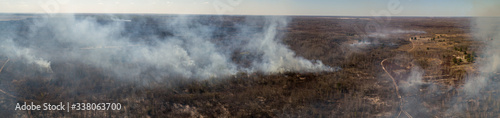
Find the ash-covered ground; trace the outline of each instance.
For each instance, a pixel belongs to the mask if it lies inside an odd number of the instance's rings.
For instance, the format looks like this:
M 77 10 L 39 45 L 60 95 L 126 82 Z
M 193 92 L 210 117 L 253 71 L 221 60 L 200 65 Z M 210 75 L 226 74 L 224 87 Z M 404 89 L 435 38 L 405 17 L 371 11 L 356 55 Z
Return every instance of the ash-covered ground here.
M 389 24 L 374 30 L 364 28 L 377 19 L 370 17 L 317 17 L 173 15 L 103 14 L 62 14 L 53 16 L 18 14 L 15 18 L 0 20 L 0 91 L 0 115 L 18 117 L 223 117 L 394 117 L 497 117 L 499 112 L 497 88 L 498 62 L 497 56 L 498 18 L 444 18 L 394 17 Z M 103 102 L 122 103 L 123 109 L 115 111 L 14 111 L 16 103 L 33 102 L 37 104 L 67 102 L 73 103 L 82 102 L 99 103 Z

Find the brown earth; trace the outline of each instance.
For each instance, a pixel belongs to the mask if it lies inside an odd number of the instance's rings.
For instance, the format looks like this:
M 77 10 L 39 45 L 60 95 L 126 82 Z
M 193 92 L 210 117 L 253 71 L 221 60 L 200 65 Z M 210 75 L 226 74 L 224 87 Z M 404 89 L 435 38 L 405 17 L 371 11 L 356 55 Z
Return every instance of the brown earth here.
M 373 19 L 368 17 L 353 18 L 341 17 L 294 17 L 287 28 L 279 30 L 287 34 L 283 40 L 297 55 L 312 60 L 321 60 L 325 65 L 343 68 L 335 72 L 301 73 L 290 72 L 280 74 L 266 75 L 259 73 L 241 73 L 233 77 L 204 80 L 188 80 L 180 78 L 168 78 L 164 81 L 159 81 L 152 83 L 142 81 L 134 82 L 128 82 L 116 81 L 100 69 L 82 65 L 78 67 L 77 73 L 71 72 L 67 69 L 70 62 L 52 64 L 52 70 L 62 72 L 68 71 L 68 75 L 48 75 L 40 74 L 35 77 L 18 75 L 16 79 L 4 77 L 16 75 L 12 69 L 25 68 L 16 66 L 15 62 L 0 73 L 3 90 L 8 93 L 16 93 L 14 98 L 4 97 L 8 94 L 0 94 L 0 116 L 37 117 L 47 116 L 52 117 L 196 117 L 445 117 L 449 116 L 446 110 L 454 106 L 448 103 L 455 102 L 470 104 L 465 112 L 452 115 L 459 117 L 498 117 L 500 101 L 487 97 L 477 100 L 468 100 L 452 96 L 461 95 L 459 91 L 450 88 L 459 88 L 464 82 L 468 72 L 474 71 L 473 62 L 454 63 L 451 59 L 464 56 L 463 52 L 454 50 L 455 46 L 462 48 L 468 47 L 467 52 L 475 52 L 480 54 L 479 48 L 482 43 L 473 41 L 470 36 L 470 18 L 442 18 L 408 17 L 392 18 L 388 25 L 383 27 L 387 30 L 410 30 L 423 31 L 427 33 L 397 33 L 384 37 L 376 37 L 366 36 L 370 33 L 356 31 L 356 27 L 363 29 Z M 57 103 L 62 101 L 67 102 L 120 102 L 123 106 L 123 110 L 117 111 L 73 111 L 69 113 L 54 111 L 13 111 L 16 102 L 32 101 L 38 104 L 44 102 Z M 411 68 L 417 66 L 422 68 L 425 72 L 423 81 L 436 83 L 437 89 L 430 89 L 423 85 L 417 95 L 407 94 L 400 94 L 399 85 L 408 78 Z M 402 107 L 403 102 L 419 99 L 415 106 L 420 106 L 426 110 Z M 365 40 L 375 43 L 360 47 L 351 47 L 354 42 Z M 66 79 L 70 74 L 78 74 L 84 77 L 79 79 Z M 407 40 L 415 36 L 417 40 Z M 489 91 L 491 95 L 497 91 Z M 401 95 L 405 100 L 400 99 Z

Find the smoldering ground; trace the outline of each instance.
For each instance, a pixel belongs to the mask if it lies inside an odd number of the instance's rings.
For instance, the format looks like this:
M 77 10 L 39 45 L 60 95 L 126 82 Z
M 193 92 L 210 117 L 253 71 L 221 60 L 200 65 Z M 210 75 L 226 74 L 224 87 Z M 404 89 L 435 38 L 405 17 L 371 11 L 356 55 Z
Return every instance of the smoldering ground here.
M 128 99 L 140 99 L 148 93 L 144 88 L 153 88 L 170 89 L 200 80 L 221 80 L 241 75 L 261 74 L 272 74 L 286 72 L 313 72 L 334 71 L 338 68 L 325 65 L 320 61 L 308 60 L 296 55 L 289 47 L 281 42 L 289 20 L 285 17 L 261 16 L 231 16 L 147 15 L 96 15 L 82 14 L 72 15 L 63 14 L 50 16 L 36 16 L 22 20 L 2 21 L 0 27 L 0 57 L 2 61 L 9 59 L 5 69 L 0 73 L 0 88 L 16 97 L 12 99 L 2 99 L 5 104 L 0 105 L 1 114 L 6 116 L 26 113 L 13 111 L 16 101 L 55 102 L 67 101 L 80 102 L 87 100 L 93 100 L 97 102 L 118 102 L 115 100 L 127 98 L 127 102 L 136 101 Z
M 239 21 L 229 21 L 217 16 L 146 16 L 122 15 L 118 16 L 108 15 L 57 15 L 52 17 L 43 16 L 31 19 L 4 23 L 1 34 L 2 38 L 1 42 L 3 49 L 1 55 L 20 61 L 28 65 L 36 65 L 39 71 L 50 73 L 58 73 L 56 69 L 52 71 L 51 64 L 72 62 L 98 68 L 116 78 L 139 79 L 146 73 L 153 78 L 164 78 L 173 77 L 202 79 L 231 76 L 239 72 L 250 73 L 256 72 L 269 73 L 275 73 L 289 71 L 304 72 L 332 71 L 336 69 L 323 65 L 320 61 L 308 60 L 298 56 L 285 45 L 281 43 L 280 39 L 283 35 L 281 31 L 286 29 L 288 19 L 284 17 L 241 17 Z
M 407 77 L 403 77 L 406 82 L 398 83 L 400 92 L 404 99 L 401 102 L 401 109 L 406 111 L 414 117 L 429 117 L 433 115 L 445 117 L 464 117 L 468 116 L 479 117 L 496 117 L 498 114 L 498 110 L 494 108 L 499 103 L 498 98 L 500 98 L 498 94 L 499 55 L 498 54 L 499 45 L 498 40 L 500 37 L 500 19 L 496 18 L 479 17 L 471 19 L 471 38 L 476 41 L 484 45 L 479 50 L 479 55 L 477 59 L 473 64 L 475 69 L 467 73 L 468 76 L 464 77 L 464 85 L 455 86 L 443 86 L 442 84 L 430 81 L 425 81 L 423 76 L 426 72 L 416 67 L 412 68 Z M 431 105 L 433 104 L 442 104 L 440 105 Z M 442 114 L 438 112 L 443 110 Z M 400 61 L 404 59 L 396 59 Z
M 460 90 L 463 94 L 454 97 L 454 101 L 450 104 L 451 108 L 447 110 L 447 115 L 460 114 L 465 114 L 470 115 L 478 112 L 482 112 L 481 116 L 486 117 L 492 117 L 498 114 L 498 111 L 490 108 L 498 104 L 500 96 L 497 91 L 500 89 L 498 80 L 500 59 L 499 51 L 500 41 L 497 39 L 500 39 L 500 19 L 492 17 L 479 17 L 474 19 L 471 25 L 474 26 L 472 30 L 472 35 L 474 39 L 479 42 L 482 42 L 485 46 L 481 48 L 481 56 L 477 60 L 476 67 L 476 71 L 467 73 L 471 73 L 466 78 L 465 84 L 463 86 Z M 497 112 L 496 114 L 490 112 Z

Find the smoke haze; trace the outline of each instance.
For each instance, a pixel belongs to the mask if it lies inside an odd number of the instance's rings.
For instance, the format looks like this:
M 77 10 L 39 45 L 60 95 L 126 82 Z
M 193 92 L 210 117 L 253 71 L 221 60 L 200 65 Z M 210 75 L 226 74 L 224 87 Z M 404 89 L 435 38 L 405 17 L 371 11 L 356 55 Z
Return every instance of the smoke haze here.
M 491 81 L 496 75 L 498 75 L 500 63 L 500 56 L 498 53 L 500 50 L 498 47 L 500 46 L 499 37 L 500 39 L 500 19 L 496 18 L 475 18 L 475 25 L 474 38 L 479 41 L 484 42 L 486 45 L 483 50 L 482 58 L 477 65 L 478 67 L 478 74 L 472 77 L 469 77 L 467 83 L 463 86 L 468 96 L 472 97 L 480 93 L 480 90 L 484 89 L 489 86 L 494 87 L 498 83 Z
M 324 65 L 319 61 L 311 61 L 298 56 L 285 45 L 281 43 L 280 39 L 283 34 L 278 31 L 286 28 L 288 19 L 284 17 L 266 17 L 244 18 L 242 22 L 229 22 L 220 17 L 196 16 L 173 16 L 138 18 L 131 16 L 122 16 L 118 18 L 114 16 L 93 16 L 62 15 L 53 17 L 43 17 L 19 21 L 18 24 L 3 25 L 4 29 L 1 33 L 2 38 L 1 43 L 4 48 L 0 53 L 8 57 L 21 60 L 26 64 L 35 64 L 45 72 L 52 72 L 51 62 L 72 62 L 81 63 L 109 71 L 120 78 L 134 78 L 147 71 L 154 71 L 156 77 L 174 77 L 207 79 L 213 77 L 224 77 L 241 72 L 254 73 L 252 72 L 275 73 L 288 71 L 303 72 L 331 71 L 335 69 Z

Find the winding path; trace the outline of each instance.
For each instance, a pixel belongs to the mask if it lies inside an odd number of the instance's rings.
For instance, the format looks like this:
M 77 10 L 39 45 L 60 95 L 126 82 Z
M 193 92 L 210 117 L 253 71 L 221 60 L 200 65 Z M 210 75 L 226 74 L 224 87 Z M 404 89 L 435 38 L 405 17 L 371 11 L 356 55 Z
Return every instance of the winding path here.
M 401 113 L 405 114 L 408 118 L 413 118 L 410 114 L 403 109 L 404 101 L 404 97 L 400 95 L 399 91 L 399 87 L 394 77 L 387 70 L 384 65 L 384 62 L 388 60 L 389 59 L 391 58 L 387 58 L 383 60 L 382 60 L 380 64 L 381 64 L 382 68 L 389 76 L 393 82 L 393 84 L 396 90 L 396 93 L 398 97 L 400 100 L 400 104 L 399 106 L 400 110 L 396 118 L 400 118 L 398 117 L 402 114 Z M 413 51 L 414 47 L 415 49 L 415 44 L 410 38 L 410 42 L 412 43 L 412 48 L 406 51 L 408 52 Z
M 3 93 L 8 96 L 13 98 L 17 98 L 11 94 L 10 94 L 6 92 L 1 89 L 0 88 L 0 92 Z M 1 68 L 0 69 L 0 73 L 1 73 L 5 65 L 9 62 L 10 58 L 8 58 L 3 64 Z
M 4 67 L 10 59 L 9 57 L 4 63 L 0 69 L 0 73 L 1 73 Z
M 415 44 L 411 38 L 410 41 L 412 43 L 412 47 L 409 51 L 408 49 L 408 52 L 413 51 L 414 47 L 415 49 Z
M 386 70 L 384 65 L 383 63 L 388 59 L 390 58 L 387 58 L 382 61 L 381 62 L 382 69 L 387 73 L 392 80 L 395 88 L 396 89 L 396 93 L 398 97 L 400 100 L 400 112 L 398 114 L 397 118 L 400 116 L 401 112 L 403 112 L 407 117 L 412 118 L 413 118 L 412 116 L 403 109 L 404 102 L 404 98 L 399 94 L 399 87 L 397 83 L 396 82 L 395 78 Z

